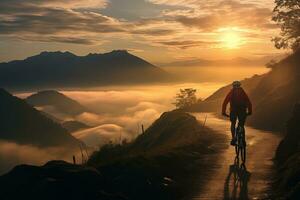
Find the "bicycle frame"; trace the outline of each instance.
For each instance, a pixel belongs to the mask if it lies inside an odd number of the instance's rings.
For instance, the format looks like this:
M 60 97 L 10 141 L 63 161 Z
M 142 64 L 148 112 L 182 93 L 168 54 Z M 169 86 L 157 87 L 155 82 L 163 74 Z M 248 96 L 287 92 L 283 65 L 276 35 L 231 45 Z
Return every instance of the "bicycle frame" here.
M 236 142 L 237 140 L 235 147 L 236 154 L 236 158 L 238 161 L 240 156 L 242 161 L 244 164 L 246 161 L 246 148 L 245 137 L 245 133 L 244 128 L 239 125 L 237 126 L 239 127 L 237 127 L 235 132 L 236 136 Z

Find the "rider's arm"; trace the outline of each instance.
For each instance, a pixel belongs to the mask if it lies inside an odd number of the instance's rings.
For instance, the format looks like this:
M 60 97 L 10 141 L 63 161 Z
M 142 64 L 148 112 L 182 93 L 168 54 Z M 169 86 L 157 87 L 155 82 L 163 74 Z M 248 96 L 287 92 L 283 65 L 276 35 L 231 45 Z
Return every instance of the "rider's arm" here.
M 232 89 L 227 95 L 223 102 L 222 109 L 222 114 L 226 113 L 226 109 L 227 105 L 231 99 L 232 93 Z

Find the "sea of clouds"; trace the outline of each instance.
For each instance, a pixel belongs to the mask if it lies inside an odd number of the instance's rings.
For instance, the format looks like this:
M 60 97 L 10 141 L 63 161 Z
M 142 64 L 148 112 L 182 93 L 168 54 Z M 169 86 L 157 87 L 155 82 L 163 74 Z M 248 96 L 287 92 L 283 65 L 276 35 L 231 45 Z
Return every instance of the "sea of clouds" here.
M 145 129 L 149 127 L 163 112 L 169 111 L 175 108 L 173 104 L 175 96 L 179 89 L 191 87 L 198 89 L 198 97 L 206 97 L 222 85 L 220 84 L 204 83 L 206 84 L 187 84 L 167 85 L 149 86 L 113 87 L 99 88 L 87 90 L 59 90 L 60 92 L 84 105 L 89 111 L 76 116 L 70 116 L 57 110 L 51 106 L 47 106 L 38 108 L 62 120 L 75 120 L 83 122 L 92 127 L 71 134 L 77 138 L 83 141 L 94 150 L 109 142 L 118 143 L 125 139 L 129 141 L 137 137 L 142 131 L 141 127 L 143 124 Z M 74 153 L 81 163 L 81 156 L 78 150 L 68 150 L 60 148 L 42 148 L 29 145 L 22 145 L 9 141 L 0 141 L 0 174 L 7 172 L 15 166 L 19 164 L 24 164 L 41 165 L 50 160 L 64 160 L 72 162 L 72 156 Z M 22 99 L 33 93 L 14 94 Z
M 93 146 L 102 145 L 108 142 L 119 142 L 124 139 L 128 141 L 132 140 L 142 132 L 141 128 L 142 124 L 146 130 L 162 113 L 175 109 L 174 104 L 176 94 L 180 88 L 185 88 L 192 87 L 198 89 L 199 97 L 206 97 L 221 85 L 217 84 L 181 84 L 173 85 L 145 86 L 139 86 L 112 88 L 104 90 L 99 89 L 90 91 L 60 91 L 67 96 L 79 102 L 83 105 L 88 108 L 90 112 L 86 112 L 74 117 L 73 119 L 82 122 L 94 127 L 93 128 L 73 133 L 74 136 L 84 141 L 88 145 Z

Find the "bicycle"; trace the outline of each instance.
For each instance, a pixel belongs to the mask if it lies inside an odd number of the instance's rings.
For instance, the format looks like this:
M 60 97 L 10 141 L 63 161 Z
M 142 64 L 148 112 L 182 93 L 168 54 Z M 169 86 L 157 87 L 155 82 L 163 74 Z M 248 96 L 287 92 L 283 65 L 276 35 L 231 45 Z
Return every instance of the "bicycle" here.
M 243 164 L 245 164 L 246 160 L 246 144 L 245 135 L 245 131 L 244 127 L 242 127 L 238 122 L 238 125 L 235 130 L 236 143 L 235 146 L 236 157 L 237 161 L 239 161 L 239 157 L 241 157 L 242 163 Z M 225 116 L 229 118 L 230 116 L 226 114 Z
M 238 125 L 235 132 L 236 141 L 235 150 L 236 154 L 236 158 L 239 162 L 239 157 L 241 157 L 242 163 L 245 163 L 246 161 L 246 148 L 245 133 L 245 129 L 239 125 Z

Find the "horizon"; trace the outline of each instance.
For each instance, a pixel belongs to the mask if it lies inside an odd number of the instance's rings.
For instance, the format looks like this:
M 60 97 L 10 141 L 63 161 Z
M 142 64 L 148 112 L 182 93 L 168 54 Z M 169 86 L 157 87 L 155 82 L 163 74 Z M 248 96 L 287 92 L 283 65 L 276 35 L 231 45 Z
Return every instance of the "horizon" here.
M 126 49 L 130 52 L 152 63 L 167 63 L 179 61 L 186 61 L 195 59 L 220 60 L 227 60 L 242 57 L 249 59 L 258 59 L 262 57 L 281 54 L 286 51 L 275 50 L 271 39 L 280 29 L 271 20 L 274 5 L 273 0 L 226 1 L 214 0 L 207 2 L 201 2 L 197 0 L 184 1 L 178 0 L 129 0 L 122 2 L 115 0 L 104 0 L 76 1 L 70 0 L 66 2 L 52 1 L 39 2 L 32 0 L 25 3 L 17 0 L 12 2 L 6 1 L 0 2 L 2 20 L 0 20 L 0 36 L 2 49 L 0 53 L 0 62 L 7 62 L 11 60 L 19 60 L 44 51 L 68 51 L 80 56 L 86 55 L 90 53 L 109 52 L 115 49 Z M 58 23 L 60 17 L 66 19 Z
M 63 51 L 59 50 L 55 51 L 42 51 L 36 54 L 30 55 L 27 57 L 22 58 L 18 59 L 5 61 L 1 62 L 0 63 L 7 63 L 15 61 L 20 61 L 25 60 L 32 57 L 39 56 L 43 54 L 59 53 L 63 54 L 68 53 L 73 55 L 77 57 L 86 57 L 92 55 L 100 55 L 107 54 L 115 52 L 122 51 L 138 57 L 158 67 L 164 68 L 165 67 L 170 67 L 174 66 L 178 67 L 182 63 L 186 62 L 186 66 L 209 66 L 213 64 L 198 64 L 188 63 L 191 62 L 199 61 L 212 62 L 218 62 L 223 61 L 227 62 L 234 61 L 244 61 L 256 62 L 254 63 L 244 63 L 246 68 L 247 65 L 254 66 L 260 65 L 263 66 L 272 60 L 277 61 L 277 62 L 284 58 L 290 54 L 290 52 L 284 52 L 273 54 L 262 56 L 258 58 L 254 58 L 244 57 L 239 56 L 230 58 L 220 59 L 211 59 L 203 58 L 201 57 L 192 59 L 184 60 L 171 60 L 170 62 L 158 63 L 153 63 L 150 61 L 144 58 L 137 55 L 136 53 L 126 49 L 114 49 L 109 51 L 103 52 L 99 52 L 89 53 L 81 55 L 76 54 L 76 52 L 68 51 L 69 50 Z M 216 66 L 220 65 L 227 66 L 227 64 L 224 65 L 219 63 L 215 63 Z M 235 66 L 237 65 L 232 65 Z

